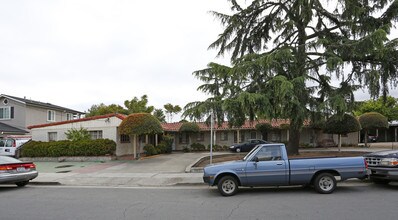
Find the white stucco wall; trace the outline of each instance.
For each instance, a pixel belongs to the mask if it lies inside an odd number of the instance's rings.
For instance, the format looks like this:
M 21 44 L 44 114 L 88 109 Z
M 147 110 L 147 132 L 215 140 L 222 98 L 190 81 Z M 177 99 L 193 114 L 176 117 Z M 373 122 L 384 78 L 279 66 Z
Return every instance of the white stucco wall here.
M 110 139 L 116 142 L 117 145 L 116 150 L 116 155 L 120 155 L 133 154 L 132 143 L 120 143 L 120 136 L 118 133 L 118 127 L 122 120 L 118 118 L 113 116 L 113 117 L 97 119 L 93 120 L 73 122 L 64 124 L 35 128 L 31 128 L 32 139 L 36 141 L 41 141 L 48 142 L 48 132 L 57 132 L 57 140 L 66 140 L 65 132 L 73 128 L 77 129 L 84 128 L 90 131 L 102 131 L 102 137 L 105 139 Z

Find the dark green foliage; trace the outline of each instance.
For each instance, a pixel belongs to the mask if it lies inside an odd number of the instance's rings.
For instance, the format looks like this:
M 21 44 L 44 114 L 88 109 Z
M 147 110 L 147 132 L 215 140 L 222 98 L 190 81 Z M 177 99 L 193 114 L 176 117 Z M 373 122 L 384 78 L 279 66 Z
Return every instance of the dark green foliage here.
M 344 114 L 343 116 L 334 115 L 327 120 L 325 124 L 324 131 L 324 133 L 335 134 L 348 134 L 348 133 L 360 131 L 361 129 L 360 123 L 356 117 L 348 114 Z
M 210 63 L 207 68 L 192 73 L 204 83 L 198 89 L 212 97 L 204 101 L 186 104 L 184 115 L 193 118 L 206 118 L 214 111 L 216 120 L 220 122 L 226 118 L 232 126 L 241 126 L 246 119 L 253 120 L 260 118 L 282 118 L 290 119 L 290 135 L 288 149 L 289 154 L 297 154 L 300 141 L 300 131 L 306 119 L 317 122 L 319 118 L 325 118 L 332 112 L 340 115 L 352 111 L 354 102 L 354 92 L 361 87 L 367 88 L 372 97 L 377 97 L 381 92 L 385 97 L 390 86 L 396 86 L 398 77 L 398 62 L 397 39 L 388 39 L 388 35 L 396 22 L 398 3 L 392 0 L 378 1 L 347 0 L 343 1 L 304 1 L 254 0 L 239 4 L 236 0 L 230 1 L 232 14 L 212 13 L 224 26 L 224 30 L 210 46 L 218 50 L 220 56 L 231 52 L 231 67 Z M 334 78 L 339 79 L 339 85 L 330 83 Z M 321 123 L 311 125 L 315 127 L 321 127 Z
M 145 148 L 143 148 L 146 155 L 147 156 L 155 155 L 159 153 L 158 152 L 156 148 L 151 144 L 148 144 L 143 147 Z
M 68 140 L 64 141 L 42 142 L 35 141 L 31 141 L 24 145 L 22 149 L 22 157 L 50 157 L 73 156 L 95 156 L 114 155 L 116 148 L 116 144 L 113 140 L 105 139 L 98 139 L 96 140 L 68 141 Z
M 152 113 L 154 110 L 154 106 L 147 106 L 148 102 L 148 97 L 147 95 L 143 95 L 139 100 L 137 97 L 134 97 L 131 101 L 127 100 L 124 103 L 124 104 L 127 109 L 129 114 L 138 113 Z
M 89 140 L 90 138 L 90 134 L 87 129 L 81 127 L 79 130 L 74 128 L 71 129 L 66 132 L 65 133 L 66 136 L 68 140 L 73 141 Z
M 263 140 L 267 140 L 267 133 L 272 130 L 272 125 L 269 123 L 259 123 L 255 125 L 256 130 L 257 130 L 262 134 L 262 138 Z
M 153 113 L 153 117 L 154 116 L 162 123 L 166 122 L 166 121 L 165 117 L 166 118 L 162 109 L 155 109 Z
M 365 113 L 359 117 L 359 121 L 363 129 L 369 129 L 384 128 L 388 128 L 388 122 L 387 118 L 379 113 L 375 112 L 367 112 L 369 113 Z
M 179 132 L 196 133 L 200 131 L 200 129 L 198 125 L 196 124 L 198 123 L 190 122 L 184 122 L 181 126 L 179 130 Z
M 102 115 L 113 113 L 128 114 L 128 110 L 124 109 L 122 106 L 114 104 L 108 105 L 103 104 L 105 103 L 101 103 L 97 105 L 92 105 L 90 109 L 89 108 L 86 115 L 85 113 L 85 117 L 89 117 L 93 116 Z
M 368 112 L 377 112 L 387 117 L 388 121 L 391 121 L 398 120 L 398 102 L 396 98 L 389 96 L 385 97 L 380 97 L 379 99 L 375 100 L 371 100 L 359 103 L 359 105 L 354 113 L 358 116 Z
M 163 135 L 160 144 L 163 144 L 165 147 L 165 153 L 172 153 L 172 147 L 174 139 L 173 136 L 169 135 Z
M 272 130 L 272 125 L 269 123 L 259 123 L 255 125 L 256 130 L 257 130 L 262 133 L 264 132 L 268 132 L 268 131 Z
M 152 115 L 148 113 L 135 113 L 128 116 L 123 120 L 119 126 L 119 130 L 120 134 L 131 135 L 156 134 L 158 134 L 163 132 L 163 130 L 158 119 Z
M 191 150 L 194 151 L 205 151 L 206 149 L 205 145 L 198 143 L 195 143 L 191 144 Z
M 291 127 L 290 126 L 289 124 L 280 124 L 280 127 L 279 128 L 283 130 L 287 130 Z

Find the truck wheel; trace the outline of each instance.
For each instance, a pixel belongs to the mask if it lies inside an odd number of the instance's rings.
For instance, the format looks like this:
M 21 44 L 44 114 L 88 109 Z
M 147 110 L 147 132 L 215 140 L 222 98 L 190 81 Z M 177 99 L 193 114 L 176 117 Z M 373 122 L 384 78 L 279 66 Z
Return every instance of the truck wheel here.
M 26 186 L 29 182 L 30 181 L 23 181 L 21 182 L 14 183 L 19 187 L 23 187 Z
M 334 176 L 332 174 L 328 173 L 321 173 L 317 175 L 314 181 L 314 187 L 317 192 L 323 194 L 329 194 L 333 192 L 335 190 L 336 186 L 336 180 Z
M 241 149 L 240 148 L 236 148 L 236 152 L 239 153 L 241 152 Z
M 238 184 L 236 178 L 235 178 L 231 176 L 225 176 L 221 178 L 218 183 L 218 189 L 222 196 L 231 196 L 237 193 L 238 189 Z

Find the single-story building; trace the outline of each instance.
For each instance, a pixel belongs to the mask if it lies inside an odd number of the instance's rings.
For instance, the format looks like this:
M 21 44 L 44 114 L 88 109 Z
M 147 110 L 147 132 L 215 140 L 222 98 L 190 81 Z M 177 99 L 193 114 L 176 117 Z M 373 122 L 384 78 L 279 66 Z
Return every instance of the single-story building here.
M 116 152 L 117 156 L 133 154 L 133 146 L 130 140 L 129 136 L 119 134 L 118 128 L 120 124 L 127 116 L 120 114 L 108 114 L 106 115 L 96 116 L 84 118 L 38 125 L 33 125 L 28 127 L 31 131 L 32 139 L 36 141 L 49 141 L 66 140 L 66 132 L 72 128 L 77 129 L 84 128 L 88 130 L 92 139 L 108 138 L 115 141 L 117 145 Z M 222 146 L 229 146 L 234 143 L 239 143 L 251 139 L 262 139 L 274 142 L 288 142 L 289 138 L 289 131 L 281 125 L 286 124 L 290 124 L 288 120 L 271 120 L 272 130 L 267 133 L 267 137 L 262 137 L 261 133 L 255 129 L 257 123 L 270 122 L 265 120 L 255 121 L 252 122 L 248 121 L 241 127 L 229 127 L 227 122 L 214 126 L 214 144 Z M 173 150 L 182 150 L 190 144 L 195 143 L 199 143 L 208 146 L 210 142 L 210 127 L 207 123 L 197 122 L 200 130 L 197 134 L 190 134 L 179 132 L 182 122 L 177 123 L 163 123 L 161 124 L 165 134 L 170 135 L 174 137 Z M 337 143 L 337 135 L 325 134 L 321 131 L 304 126 L 301 133 L 301 146 L 318 146 L 324 140 L 332 140 L 332 142 Z M 147 143 L 156 144 L 159 137 L 155 136 L 151 137 L 146 136 L 142 136 L 137 139 L 139 148 L 137 153 L 143 153 L 143 146 Z M 354 132 L 342 137 L 342 145 L 358 145 L 358 132 Z
M 273 142 L 282 142 L 287 143 L 289 140 L 289 130 L 282 125 L 289 125 L 289 120 L 281 119 L 276 119 L 272 120 L 247 121 L 240 127 L 230 127 L 226 121 L 220 125 L 215 124 L 213 129 L 214 133 L 214 143 L 221 146 L 229 146 L 235 143 L 243 142 L 249 139 L 261 139 Z M 210 125 L 202 122 L 197 123 L 201 132 L 195 134 L 179 133 L 180 126 L 184 123 L 178 122 L 176 123 L 163 123 L 162 126 L 165 133 L 174 136 L 174 143 L 173 150 L 181 150 L 193 143 L 199 143 L 208 146 L 210 142 Z M 323 133 L 321 129 L 314 129 L 304 125 L 301 132 L 300 145 L 303 146 L 310 146 L 315 147 L 321 145 L 324 140 L 330 140 L 336 144 L 338 143 L 338 136 L 336 135 Z M 354 132 L 346 135 L 342 135 L 342 145 L 348 146 L 349 145 L 358 145 L 358 132 Z M 267 133 L 266 137 L 262 137 L 261 133 L 254 128 L 259 123 L 270 123 L 273 129 Z
M 65 133 L 71 129 L 78 129 L 83 128 L 88 130 L 91 136 L 91 139 L 101 139 L 101 138 L 114 140 L 117 144 L 116 155 L 124 155 L 133 154 L 133 150 L 130 143 L 129 137 L 124 135 L 119 135 L 118 128 L 121 122 L 126 116 L 121 114 L 105 114 L 107 115 L 96 116 L 59 122 L 36 125 L 31 126 L 27 127 L 31 130 L 32 136 L 32 140 L 45 142 L 50 141 L 66 140 L 67 138 Z

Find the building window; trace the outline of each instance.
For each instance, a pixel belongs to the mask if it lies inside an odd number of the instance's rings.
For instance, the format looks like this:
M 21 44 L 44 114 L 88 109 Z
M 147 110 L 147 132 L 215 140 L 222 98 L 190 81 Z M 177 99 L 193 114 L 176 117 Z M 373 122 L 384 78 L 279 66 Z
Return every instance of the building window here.
M 219 135 L 221 135 L 220 139 L 222 140 L 220 141 L 228 141 L 228 132 L 226 131 L 223 132 Z
M 202 132 L 200 133 L 198 133 L 197 137 L 197 141 L 204 141 L 204 133 Z
M 55 121 L 55 111 L 51 110 L 48 110 L 47 113 L 47 121 Z
M 73 115 L 70 113 L 66 113 L 66 120 L 68 121 L 73 119 Z
M 98 130 L 96 131 L 90 131 L 89 130 L 90 136 L 92 140 L 101 139 L 103 138 L 103 134 L 102 130 Z
M 48 132 L 48 139 L 49 143 L 51 141 L 57 141 L 57 132 Z
M 9 119 L 13 118 L 11 116 L 11 109 L 12 111 L 11 107 L 0 107 L 0 119 Z
M 129 135 L 120 135 L 120 142 L 123 143 L 130 143 L 130 139 Z

